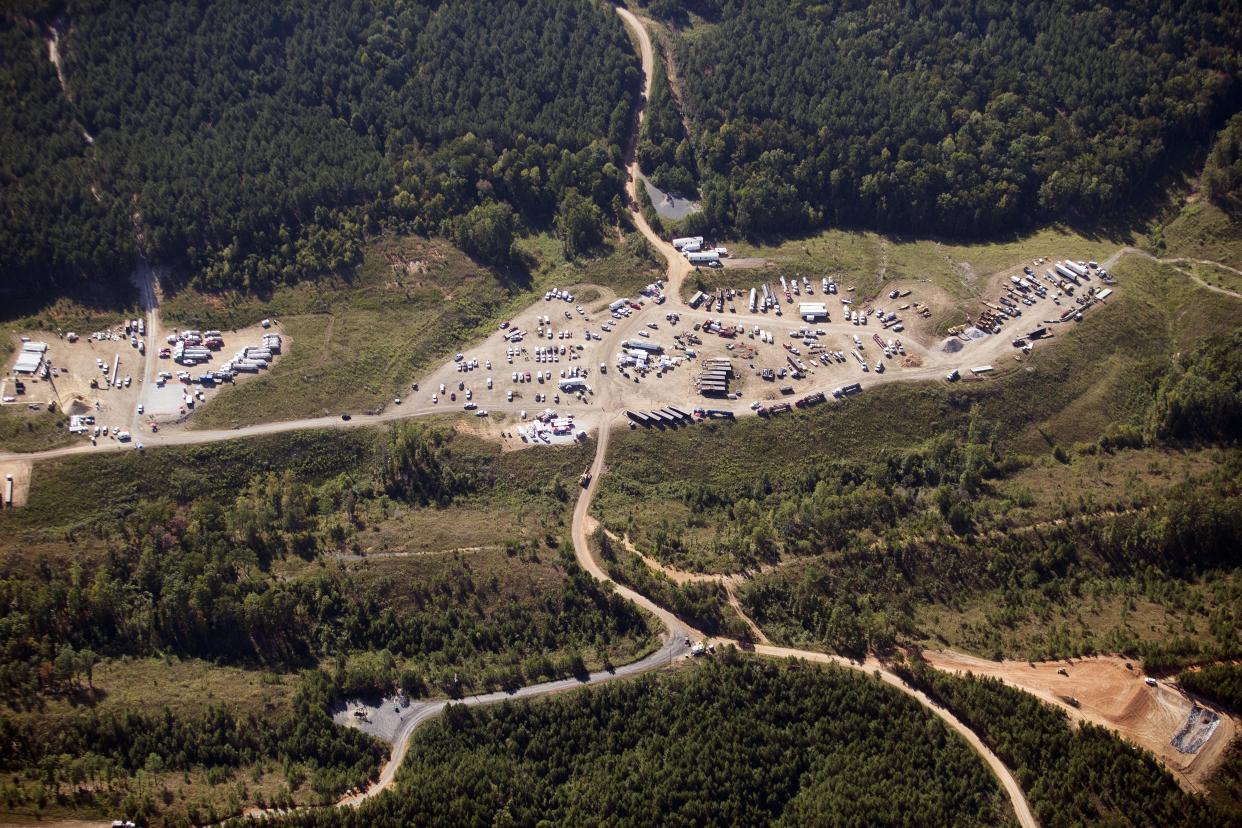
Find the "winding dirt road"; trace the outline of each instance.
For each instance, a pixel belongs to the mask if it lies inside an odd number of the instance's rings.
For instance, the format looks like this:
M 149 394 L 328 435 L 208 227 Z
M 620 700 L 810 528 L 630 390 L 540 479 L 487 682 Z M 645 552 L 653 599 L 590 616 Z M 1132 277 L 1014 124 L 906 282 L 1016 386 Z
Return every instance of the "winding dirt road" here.
M 659 619 L 666 627 L 664 647 L 644 659 L 617 669 L 615 673 L 592 676 L 593 681 L 602 681 L 623 675 L 637 675 L 663 666 L 687 655 L 686 640 L 702 638 L 702 634 L 644 595 L 612 581 L 591 552 L 589 536 L 597 524 L 588 512 L 605 469 L 612 423 L 606 416 L 599 426 L 596 454 L 590 469 L 591 479 L 579 496 L 573 514 L 571 533 L 577 563 L 587 572 Z M 1022 791 L 1011 772 L 977 735 L 948 711 L 932 703 L 924 694 L 910 687 L 873 657 L 860 663 L 825 653 L 792 649 L 762 643 L 753 647 L 755 654 L 773 658 L 795 658 L 817 663 L 831 663 L 879 676 L 881 680 L 918 701 L 964 739 L 975 750 L 997 778 L 1011 803 L 1020 826 L 1034 828 L 1038 825 Z M 438 716 L 450 702 L 439 700 L 411 705 L 395 738 L 392 752 L 376 783 L 362 793 L 342 799 L 340 804 L 355 806 L 391 786 L 417 726 Z M 497 703 L 508 699 L 536 697 L 578 686 L 582 683 L 572 679 L 527 687 L 512 693 L 499 692 L 467 698 L 460 703 L 479 705 Z M 653 233 L 637 209 L 636 197 L 631 205 L 637 227 L 664 254 L 669 263 L 669 280 L 676 292 L 689 267 L 683 267 L 684 259 Z M 640 43 L 645 79 L 643 98 L 645 104 L 652 75 L 652 50 L 648 35 L 638 19 L 626 9 L 617 9 Z M 601 388 L 602 406 L 608 412 L 616 386 L 610 383 Z M 638 170 L 631 150 L 628 166 L 632 198 Z M 742 645 L 730 639 L 714 638 L 712 643 Z M 639 324 L 636 317 L 621 326 L 628 329 Z
M 589 484 L 581 491 L 573 513 L 571 532 L 576 559 L 583 569 L 659 619 L 666 629 L 662 647 L 638 661 L 581 680 L 569 679 L 528 686 L 513 693 L 501 692 L 478 695 L 451 702 L 484 706 L 516 698 L 530 698 L 656 670 L 688 655 L 687 639 L 701 639 L 703 634 L 633 589 L 613 583 L 591 552 L 589 537 L 597 525 L 589 510 L 602 476 L 607 473 L 606 460 L 612 427 L 619 424 L 625 404 L 623 382 L 612 379 L 600 383 L 597 400 L 590 410 L 599 413 L 597 446 Z M 1038 824 L 1013 774 L 970 728 L 872 658 L 860 663 L 825 653 L 772 646 L 757 627 L 759 644 L 745 649 L 769 658 L 795 658 L 817 663 L 830 663 L 878 676 L 885 683 L 910 696 L 966 740 L 995 775 L 1010 800 L 1018 823 L 1025 828 L 1034 828 Z M 632 138 L 625 154 L 629 181 L 626 186 L 635 227 L 667 261 L 668 293 L 677 298 L 692 267 L 672 246 L 653 231 L 638 209 L 639 172 L 636 157 L 637 140 L 653 75 L 654 54 L 648 33 L 637 17 L 625 8 L 616 9 L 638 43 L 644 76 L 644 86 Z M 150 445 L 190 445 L 308 429 L 364 427 L 414 417 L 446 413 L 442 407 L 409 405 L 374 416 L 359 416 L 348 422 L 335 417 L 313 417 L 228 430 L 172 431 L 147 438 Z M 449 702 L 440 700 L 410 704 L 400 713 L 399 725 L 392 734 L 393 750 L 376 783 L 363 792 L 342 799 L 339 804 L 353 807 L 391 787 L 417 727 L 441 714 Z M 0 460 L 11 458 L 39 460 L 97 451 L 120 450 L 125 447 L 115 444 L 96 447 L 82 445 L 29 454 L 0 453 Z M 931 358 L 924 368 L 868 378 L 868 382 L 923 380 L 940 377 L 944 365 Z M 609 339 L 621 340 L 639 328 L 649 316 L 640 312 L 620 320 Z M 153 335 L 158 329 L 158 299 L 147 278 L 143 297 Z M 979 357 L 1008 352 L 1008 341 L 996 336 L 973 353 Z M 1196 261 L 1181 259 L 1159 259 L 1135 248 L 1121 248 L 1104 263 L 1109 268 L 1124 255 L 1134 254 L 1169 263 Z M 773 327 L 771 318 L 738 313 L 738 320 Z M 691 319 L 708 315 L 685 310 L 682 315 Z M 1206 285 L 1210 289 L 1237 297 L 1238 293 Z M 735 641 L 717 638 L 714 643 L 741 645 Z M 824 385 L 835 384 L 829 377 Z

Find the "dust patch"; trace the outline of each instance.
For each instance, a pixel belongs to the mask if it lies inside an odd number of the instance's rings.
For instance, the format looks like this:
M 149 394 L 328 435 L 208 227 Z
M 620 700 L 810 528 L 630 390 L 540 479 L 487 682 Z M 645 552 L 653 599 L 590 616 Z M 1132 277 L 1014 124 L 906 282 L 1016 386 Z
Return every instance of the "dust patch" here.
M 0 461 L 0 499 L 7 498 L 8 476 L 12 474 L 13 482 L 12 507 L 20 507 L 26 505 L 30 485 L 31 461 L 19 459 Z
M 771 264 L 768 260 L 760 257 L 743 257 L 739 258 L 728 258 L 722 259 L 723 267 L 730 269 L 753 269 L 766 267 Z

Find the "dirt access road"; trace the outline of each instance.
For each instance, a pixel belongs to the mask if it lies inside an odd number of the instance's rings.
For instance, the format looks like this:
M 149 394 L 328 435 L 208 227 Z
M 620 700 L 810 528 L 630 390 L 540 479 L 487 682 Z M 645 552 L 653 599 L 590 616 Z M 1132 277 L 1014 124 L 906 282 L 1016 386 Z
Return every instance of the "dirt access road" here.
M 619 594 L 647 610 L 665 625 L 664 647 L 646 658 L 617 669 L 614 673 L 593 675 L 590 680 L 603 681 L 625 675 L 637 675 L 660 668 L 688 655 L 687 640 L 702 638 L 702 634 L 644 595 L 612 581 L 591 552 L 589 537 L 597 522 L 588 514 L 601 477 L 606 471 L 606 458 L 612 428 L 620 418 L 604 416 L 599 425 L 596 453 L 590 469 L 591 479 L 579 495 L 573 514 L 571 532 L 576 560 L 595 579 L 610 585 Z M 883 681 L 916 699 L 967 741 L 996 775 L 1012 804 L 1020 826 L 1034 828 L 1038 825 L 1019 785 L 1004 764 L 957 718 L 905 684 L 873 658 L 861 664 L 823 653 L 762 645 L 752 648 L 759 655 L 777 658 L 800 658 L 815 662 L 840 664 L 865 672 L 878 673 Z M 449 703 L 441 700 L 410 705 L 402 713 L 400 700 L 385 700 L 397 715 L 397 726 L 383 735 L 394 743 L 391 754 L 377 781 L 365 791 L 342 798 L 340 805 L 355 806 L 391 787 L 417 727 L 439 715 Z M 529 686 L 512 693 L 501 692 L 472 697 L 462 703 L 480 705 L 565 691 L 581 684 L 574 679 Z M 646 100 L 652 75 L 652 49 L 646 30 L 633 14 L 621 8 L 616 9 L 639 40 L 645 75 L 643 105 Z M 685 276 L 680 255 L 654 235 L 638 213 L 636 199 L 631 205 L 637 223 L 668 259 L 670 281 L 679 288 L 679 280 Z M 598 405 L 605 411 L 613 411 L 622 402 L 619 383 L 609 382 L 600 387 Z M 624 336 L 641 324 L 638 315 L 620 321 L 613 336 Z M 351 724 L 352 714 L 347 707 L 337 712 L 337 721 Z M 713 644 L 731 644 L 741 647 L 741 643 L 727 639 L 713 639 Z M 631 160 L 631 196 L 638 169 Z
M 1127 669 L 1124 658 L 1098 657 L 1054 662 L 992 661 L 952 651 L 924 651 L 924 658 L 937 669 L 1000 679 L 1009 686 L 1024 690 L 1059 708 L 1076 721 L 1088 721 L 1107 728 L 1156 755 L 1185 789 L 1200 793 L 1239 730 L 1239 723 L 1228 713 L 1192 699 L 1172 682 L 1158 681 L 1150 687 L 1140 668 Z M 1195 754 L 1181 753 L 1171 743 L 1195 705 L 1211 709 L 1220 717 L 1216 732 Z M 1070 698 L 1078 702 L 1077 707 L 1069 703 Z
M 885 682 L 912 697 L 967 740 L 994 773 L 1010 799 L 1020 825 L 1031 828 L 1037 824 L 1020 787 L 1004 764 L 957 718 L 911 688 L 873 659 L 858 663 L 824 653 L 761 645 L 752 648 L 759 655 L 777 658 L 800 658 L 820 663 L 833 663 L 878 675 Z M 601 476 L 607 472 L 605 464 L 611 428 L 620 423 L 630 385 L 611 374 L 601 383 L 591 410 L 598 413 L 598 439 L 590 484 L 581 492 L 573 514 L 572 533 L 575 554 L 580 565 L 596 579 L 612 583 L 591 553 L 588 538 L 596 523 L 588 513 Z M 348 422 L 332 417 L 265 424 L 244 429 L 171 433 L 148 441 L 153 445 L 196 444 L 310 428 L 347 428 L 447 412 L 443 406 L 407 405 L 374 417 L 360 417 Z M 603 681 L 615 675 L 635 675 L 664 666 L 685 655 L 685 638 L 698 638 L 701 634 L 639 592 L 614 584 L 616 592 L 648 610 L 666 626 L 665 646 L 655 654 L 597 679 Z M 627 151 L 628 189 L 635 225 L 668 262 L 668 293 L 676 298 L 691 267 L 675 249 L 654 233 L 637 208 L 637 164 L 635 158 L 637 129 Z M 442 712 L 445 701 L 410 708 L 409 714 L 400 716 L 400 726 L 392 733 L 393 751 L 379 781 L 364 793 L 344 799 L 341 804 L 354 805 L 390 787 L 416 727 Z M 638 41 L 645 78 L 637 123 L 641 125 L 652 76 L 654 55 L 647 32 L 631 11 L 616 9 Z M 529 686 L 513 694 L 499 693 L 474 697 L 464 703 L 483 704 L 562 691 L 581 684 L 573 680 Z M 658 318 L 660 306 L 651 305 L 619 321 L 607 340 L 618 342 L 640 329 L 646 320 Z M 965 357 L 979 361 L 1008 352 L 1008 341 L 1001 335 L 965 345 L 969 357 L 958 356 L 952 361 L 964 363 Z M 869 376 L 868 385 L 886 381 L 930 379 L 941 372 L 946 362 L 911 370 Z M 20 456 L 29 461 L 92 450 L 89 445 Z M 738 323 L 773 328 L 773 321 L 766 316 L 737 314 Z M 862 336 L 870 332 L 837 324 L 831 327 L 836 333 Z M 825 391 L 840 381 L 828 377 L 818 383 Z M 744 402 L 729 406 L 745 414 Z M 740 643 L 718 638 L 718 644 Z

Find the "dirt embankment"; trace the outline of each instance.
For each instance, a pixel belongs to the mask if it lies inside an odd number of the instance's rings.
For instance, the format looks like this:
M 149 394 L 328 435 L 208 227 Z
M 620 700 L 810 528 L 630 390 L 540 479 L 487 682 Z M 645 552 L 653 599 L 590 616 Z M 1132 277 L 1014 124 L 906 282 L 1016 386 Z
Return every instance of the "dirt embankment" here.
M 1064 710 L 1076 722 L 1088 721 L 1109 728 L 1133 743 L 1152 752 L 1185 788 L 1200 793 L 1238 732 L 1238 722 L 1224 711 L 1214 710 L 1220 722 L 1196 753 L 1183 753 L 1173 746 L 1173 739 L 1186 724 L 1197 705 L 1173 681 L 1159 680 L 1150 685 L 1138 665 L 1112 656 L 1050 662 L 1005 661 L 997 662 L 955 652 L 927 651 L 923 655 L 933 667 L 951 672 L 970 672 L 975 675 L 998 678 Z

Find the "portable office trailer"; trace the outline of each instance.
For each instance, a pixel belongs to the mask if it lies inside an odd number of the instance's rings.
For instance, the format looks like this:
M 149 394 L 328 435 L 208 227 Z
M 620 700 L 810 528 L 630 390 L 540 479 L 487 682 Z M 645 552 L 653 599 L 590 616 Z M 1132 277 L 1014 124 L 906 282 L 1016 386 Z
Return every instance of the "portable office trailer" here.
M 703 251 L 701 252 L 691 252 L 687 254 L 687 258 L 690 264 L 695 265 L 720 265 L 720 255 L 712 251 Z
M 693 237 L 688 237 L 674 238 L 671 243 L 676 249 L 681 250 L 686 247 L 694 245 L 701 247 L 704 242 L 704 237 L 698 236 Z

